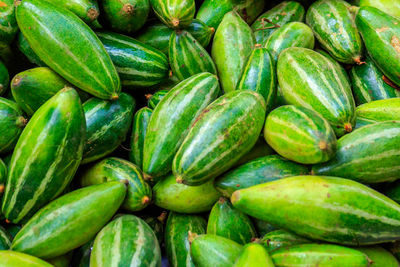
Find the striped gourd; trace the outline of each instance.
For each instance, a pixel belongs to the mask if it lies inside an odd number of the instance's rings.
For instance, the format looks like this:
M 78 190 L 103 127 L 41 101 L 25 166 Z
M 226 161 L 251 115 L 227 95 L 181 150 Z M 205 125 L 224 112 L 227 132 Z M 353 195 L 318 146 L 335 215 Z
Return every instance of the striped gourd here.
M 171 34 L 169 44 L 169 62 L 173 73 L 181 80 L 188 78 L 196 74 L 204 72 L 208 72 L 216 75 L 216 68 L 214 63 L 207 51 L 201 45 L 190 33 L 184 30 L 178 30 L 180 31 L 175 31 Z
M 99 7 L 97 3 L 97 0 L 76 0 L 72 1 L 56 0 L 45 0 L 52 3 L 58 6 L 69 10 L 75 14 L 85 22 L 88 24 L 96 27 L 99 26 L 97 19 L 100 13 Z
M 261 157 L 248 162 L 218 178 L 215 182 L 215 187 L 225 196 L 230 197 L 234 191 L 250 187 L 254 185 L 261 184 L 283 178 L 309 174 L 309 171 L 307 167 L 288 160 L 277 155 L 268 155 L 270 156 Z
M 400 264 L 394 255 L 387 250 L 379 246 L 373 246 L 371 247 L 362 247 L 354 248 L 357 250 L 365 254 L 372 262 L 373 263 L 369 266 L 372 267 L 384 266 L 387 267 L 398 267 Z
M 278 79 L 285 101 L 289 104 L 300 106 L 313 110 L 317 112 L 330 123 L 337 136 L 343 135 L 347 132 L 351 132 L 354 125 L 355 115 L 355 105 L 348 79 L 344 74 L 342 70 L 328 58 L 310 49 L 293 47 L 285 50 L 281 53 L 278 62 Z
M 9 84 L 9 74 L 7 69 L 3 62 L 0 59 L 0 95 L 4 94 L 8 88 Z
M 391 98 L 389 99 L 377 100 L 361 105 L 356 108 L 357 118 L 379 122 L 388 121 L 400 121 L 400 98 Z
M 363 118 L 357 117 L 356 120 L 356 124 L 354 129 L 358 129 L 364 126 L 376 123 L 378 122 L 374 120 L 371 120 Z
M 141 28 L 145 23 L 147 19 L 150 9 L 150 5 L 149 0 L 103 0 L 102 3 L 104 11 L 105 16 L 112 29 L 117 32 L 123 32 L 128 34 L 135 32 Z
M 266 109 L 269 111 L 272 107 L 274 103 L 276 96 L 276 87 L 277 83 L 276 74 L 276 70 L 275 65 L 269 52 L 266 48 L 259 47 L 261 45 L 256 44 L 248 59 L 246 64 L 244 66 L 243 71 L 239 80 L 237 84 L 236 90 L 251 90 L 256 92 L 260 94 L 264 97 L 266 104 Z
M 261 0 L 221 0 L 217 1 L 213 0 L 206 0 L 201 4 L 195 18 L 204 22 L 211 27 L 217 29 L 222 21 L 225 14 L 233 10 L 237 12 L 241 16 L 245 22 L 249 24 L 253 22 L 262 11 L 265 5 L 265 1 Z
M 367 7 L 361 7 L 356 17 L 356 24 L 363 38 L 364 42 L 369 54 L 380 70 L 391 80 L 398 85 L 400 85 L 400 18 L 393 17 L 373 7 Z
M 111 101 L 103 100 L 96 98 L 92 98 L 85 102 L 83 106 L 86 122 L 86 138 L 82 161 L 82 164 L 92 162 L 109 154 L 117 148 L 125 139 L 132 122 L 133 114 L 135 107 L 135 100 L 129 95 L 125 93 L 122 93 L 118 100 Z
M 250 242 L 257 235 L 253 224 L 248 216 L 240 211 L 234 208 L 230 202 L 225 198 L 221 197 L 215 204 L 212 209 L 209 215 L 207 227 L 207 234 L 215 235 L 224 237 L 234 241 L 240 244 L 244 245 Z
M 257 20 L 250 26 L 254 32 L 255 37 L 257 44 L 265 44 L 271 34 L 275 31 L 289 22 L 298 21 L 300 22 L 304 20 L 305 11 L 303 6 L 299 3 L 295 1 L 284 1 L 271 9 L 267 11 L 257 18 Z
M 268 233 L 263 236 L 259 241 L 267 250 L 269 252 L 270 252 L 276 249 L 281 248 L 289 247 L 295 245 L 301 244 L 312 243 L 312 241 L 288 231 L 280 229 L 281 230 L 275 230 Z
M 254 35 L 251 29 L 241 17 L 234 10 L 225 15 L 215 34 L 212 45 L 212 57 L 218 70 L 218 74 L 222 88 L 225 93 L 235 90 L 238 82 L 241 76 L 242 71 L 247 59 L 251 52 L 254 45 Z
M 10 222 L 17 223 L 33 215 L 37 210 L 62 193 L 72 179 L 81 161 L 85 137 L 85 120 L 80 100 L 75 90 L 71 88 L 64 88 L 39 108 L 24 129 L 15 147 L 9 167 L 6 188 L 3 200 L 2 209 L 4 215 Z
M 0 97 L 0 133 L 1 131 L 0 140 L 0 154 L 4 154 L 13 150 L 16 144 L 21 133 L 27 122 L 27 120 L 24 116 L 22 111 L 16 103 L 10 100 Z
M 337 69 L 341 71 L 348 81 L 350 84 L 350 78 L 346 70 L 343 65 L 334 59 L 329 53 L 322 49 L 315 49 L 315 51 L 324 56 L 334 65 L 335 65 Z
M 19 27 L 21 31 L 28 41 L 34 52 L 50 67 L 68 81 L 79 88 L 97 97 L 105 99 L 117 99 L 121 89 L 120 80 L 116 70 L 109 56 L 100 41 L 89 27 L 75 15 L 71 12 L 46 1 L 25 0 L 17 3 L 19 3 L 16 8 L 16 16 Z
M 80 267 L 89 267 L 90 265 L 90 258 L 91 252 L 93 247 L 94 239 L 92 239 L 74 251 L 71 263 L 71 266 Z
M 220 196 L 220 193 L 213 187 L 213 180 L 198 186 L 189 186 L 177 183 L 176 179 L 173 175 L 169 175 L 157 183 L 153 188 L 153 196 L 154 204 L 164 209 L 167 209 L 171 211 L 182 213 L 199 213 L 209 211 Z
M 8 250 L 3 250 L 1 251 L 0 252 L 0 259 L 1 257 L 0 267 L 19 267 L 23 266 L 36 267 L 52 267 L 54 266 L 36 257 L 30 256 L 30 255 L 14 251 Z
M 360 7 L 365 6 L 371 6 L 377 8 L 386 13 L 393 16 L 398 17 L 400 18 L 400 4 L 398 1 L 388 0 L 360 0 L 359 2 Z
M 135 114 L 133 119 L 132 132 L 130 144 L 131 144 L 131 149 L 129 155 L 129 159 L 141 169 L 142 169 L 143 165 L 143 152 L 144 142 L 146 134 L 147 128 L 152 112 L 150 108 L 145 107 L 138 110 Z
M 286 248 L 281 248 L 271 252 L 271 257 L 276 267 L 277 266 L 327 266 L 369 267 L 372 261 L 363 253 L 354 249 L 330 244 L 303 244 L 301 245 L 296 245 Z
M 400 178 L 400 122 L 381 122 L 362 127 L 351 133 L 339 139 L 337 145 L 337 151 L 333 159 L 327 162 L 313 166 L 312 171 L 314 174 L 344 177 L 368 184 L 389 181 L 393 181 Z
M 58 198 L 50 203 L 35 214 L 23 227 L 18 233 L 12 242 L 11 249 L 17 251 L 25 253 L 45 259 L 53 258 L 64 254 L 84 244 L 93 238 L 110 219 L 119 208 L 125 197 L 126 188 L 124 184 L 119 182 L 108 182 L 101 184 L 87 187 L 73 191 Z
M 161 23 L 154 23 L 145 27 L 135 38 L 140 41 L 157 49 L 163 52 L 163 53 L 168 54 L 169 48 L 169 41 L 173 30 L 167 26 Z M 191 23 L 185 30 L 189 32 L 203 47 L 207 47 L 215 31 L 215 29 L 206 25 L 205 23 L 197 19 L 193 19 Z
M 21 72 L 14 76 L 11 82 L 11 90 L 13 97 L 19 106 L 30 116 L 42 105 L 64 87 L 71 85 L 48 67 L 38 67 Z M 80 96 L 82 102 L 90 98 L 88 93 L 78 90 L 77 91 Z
M 307 12 L 306 20 L 312 29 L 317 39 L 323 48 L 328 51 L 331 56 L 336 60 L 343 63 L 352 64 L 354 63 L 361 64 L 361 59 L 363 51 L 363 45 L 361 37 L 356 27 L 353 14 L 351 13 L 349 9 L 351 5 L 343 0 L 318 0 L 311 5 Z
M 353 66 L 350 72 L 350 74 L 353 92 L 356 103 L 359 105 L 370 102 L 376 100 L 392 98 L 396 97 L 400 97 L 400 91 L 395 89 L 386 83 L 383 79 L 383 74 L 371 59 L 370 57 L 366 57 L 365 64 Z
M 97 34 L 109 54 L 120 76 L 122 85 L 124 86 L 139 87 L 145 87 L 158 84 L 167 78 L 169 69 L 167 57 L 162 52 L 148 45 L 146 45 L 130 37 L 110 32 L 106 32 Z
M 262 245 L 255 243 L 251 243 L 243 247 L 243 250 L 239 256 L 236 260 L 234 265 L 232 266 L 235 267 L 273 267 L 275 266 L 271 258 L 266 250 Z
M 237 243 L 229 239 L 219 236 L 206 234 L 206 235 L 193 236 L 191 239 L 195 239 L 191 243 L 191 253 L 193 261 L 196 267 L 211 267 L 209 266 L 220 267 L 233 266 L 236 259 L 239 256 L 243 249 L 243 247 Z
M 151 5 L 157 17 L 165 24 L 169 27 L 174 28 L 184 28 L 188 26 L 194 18 L 195 12 L 195 0 L 172 0 L 174 1 L 166 0 L 150 0 Z
M 70 264 L 72 255 L 72 251 L 68 253 L 54 258 L 48 259 L 46 261 L 56 267 L 70 267 Z
M 0 197 L 4 191 L 7 175 L 7 166 L 0 157 Z
M 176 177 L 178 182 L 190 185 L 196 185 L 201 184 L 220 175 L 231 167 L 245 154 L 252 148 L 258 139 L 260 133 L 264 122 L 266 110 L 265 103 L 263 97 L 258 93 L 246 90 L 240 90 L 223 95 L 207 107 L 196 120 L 175 156 L 172 167 L 173 172 Z
M 143 172 L 148 176 L 147 179 L 155 179 L 167 174 L 171 171 L 171 167 L 174 156 L 176 152 L 179 148 L 188 132 L 191 125 L 208 105 L 217 98 L 220 91 L 217 77 L 209 73 L 199 73 L 181 82 L 169 91 L 163 99 L 158 103 L 153 112 L 148 125 L 143 150 Z
M 163 89 L 156 92 L 152 95 L 146 95 L 147 98 L 148 96 L 147 104 L 150 109 L 154 109 L 156 106 L 164 97 L 169 91 L 168 89 Z
M 206 233 L 206 227 L 207 223 L 203 217 L 195 215 L 190 215 L 182 214 L 171 212 L 168 217 L 165 232 L 165 244 L 167 255 L 168 260 L 171 267 L 194 267 L 194 264 L 190 254 L 190 248 L 189 235 L 197 234 L 198 235 Z
M 310 27 L 305 24 L 301 22 L 291 22 L 284 25 L 272 33 L 263 46 L 269 50 L 274 61 L 276 63 L 281 52 L 287 48 L 292 47 L 302 47 L 306 48 L 313 49 L 315 41 L 314 39 L 314 35 Z
M 14 37 L 18 31 L 18 27 L 15 15 L 14 1 L 12 0 L 3 0 L 1 1 L 0 10 L 0 42 L 7 44 L 11 43 L 14 38 Z
M 141 171 L 137 166 L 130 162 L 125 160 L 113 157 L 106 158 L 87 169 L 85 171 L 80 178 L 81 186 L 87 186 L 112 181 L 119 181 L 127 183 L 127 192 L 125 200 L 121 207 L 126 210 L 131 211 L 138 211 L 143 209 L 150 203 L 152 196 L 151 187 L 145 182 Z
M 90 258 L 90 267 L 122 266 L 141 267 L 149 267 L 147 266 L 161 267 L 161 251 L 156 237 L 152 229 L 140 218 L 133 215 L 124 215 L 115 219 L 106 225 L 96 236 L 92 252 Z
M 400 205 L 376 191 L 366 186 L 351 180 L 333 177 L 321 176 L 297 176 L 267 183 L 236 191 L 231 198 L 232 204 L 240 210 L 253 217 L 268 221 L 272 224 L 307 238 L 348 245 L 364 245 L 389 242 L 400 238 Z
M 3 250 L 8 250 L 11 244 L 11 237 L 4 228 L 0 226 L 0 251 Z
M 17 46 L 19 49 L 26 57 L 30 62 L 39 66 L 45 67 L 46 65 L 36 54 L 32 49 L 28 42 L 22 33 L 23 32 L 18 32 Z
M 317 113 L 301 106 L 285 105 L 275 109 L 267 116 L 264 128 L 264 137 L 267 142 L 277 153 L 286 158 L 293 161 L 304 164 L 313 164 L 325 162 L 331 159 L 334 155 L 336 151 L 336 137 L 334 132 L 328 122 Z
M 239 159 L 233 166 L 233 167 L 237 167 L 243 164 L 251 161 L 257 158 L 275 154 L 275 152 L 266 142 L 264 138 L 260 135 L 256 143 L 249 152 L 248 152 Z

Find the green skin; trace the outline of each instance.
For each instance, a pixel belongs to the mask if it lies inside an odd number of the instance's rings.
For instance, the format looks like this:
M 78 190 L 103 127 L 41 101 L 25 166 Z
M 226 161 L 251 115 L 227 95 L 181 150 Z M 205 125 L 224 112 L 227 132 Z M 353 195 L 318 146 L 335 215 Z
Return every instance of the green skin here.
M 172 0 L 174 1 L 166 0 L 150 0 L 151 5 L 156 16 L 166 25 L 171 28 L 184 28 L 188 26 L 194 18 L 195 12 L 195 0 Z
M 249 217 L 245 214 L 238 210 L 234 208 L 228 199 L 221 198 L 213 207 L 209 215 L 207 227 L 207 234 L 216 235 L 224 237 L 234 241 L 240 244 L 244 245 L 250 242 L 257 235 L 253 224 Z
M 9 221 L 16 223 L 29 218 L 40 208 L 59 195 L 68 185 L 72 179 L 81 161 L 85 137 L 85 120 L 79 96 L 75 90 L 67 87 L 59 92 L 39 108 L 26 126 L 16 144 L 10 164 L 6 188 L 3 200 L 2 212 Z
M 15 17 L 14 1 L 12 0 L 1 0 L 0 3 L 0 41 L 6 44 L 10 44 L 18 31 L 18 26 Z
M 212 56 L 218 71 L 218 76 L 220 80 L 222 89 L 225 93 L 230 92 L 235 90 L 238 82 L 239 82 L 242 72 L 248 58 L 251 53 L 254 46 L 254 35 L 251 29 L 245 21 L 241 18 L 237 12 L 231 11 L 225 15 L 215 34 L 212 45 Z
M 389 183 L 384 189 L 382 192 L 388 197 L 393 200 L 397 202 L 398 203 L 400 203 L 400 181 L 397 181 L 393 183 Z
M 217 29 L 223 19 L 224 15 L 234 10 L 249 24 L 253 22 L 262 11 L 264 8 L 265 3 L 261 0 L 250 0 L 248 1 L 244 0 L 205 0 L 200 7 L 196 15 L 196 19 L 201 20 L 209 26 Z
M 313 3 L 308 10 L 306 18 L 307 23 L 312 29 L 317 39 L 323 48 L 337 61 L 348 64 L 361 63 L 361 59 L 363 51 L 363 43 L 354 21 L 354 17 L 349 9 L 351 5 L 343 0 L 320 0 Z
M 133 215 L 124 215 L 115 219 L 109 223 L 98 233 L 94 242 L 93 248 L 90 259 L 90 266 L 93 267 L 114 266 L 112 265 L 121 266 L 128 265 L 142 267 L 148 266 L 161 267 L 161 251 L 156 237 L 152 229 L 140 218 Z
M 72 259 L 71 266 L 82 267 L 89 267 L 90 265 L 90 258 L 91 252 L 93 247 L 94 239 L 89 241 L 82 246 L 78 248 L 74 251 Z
M 4 98 L 0 98 L 0 132 L 2 133 L 0 136 L 0 154 L 4 154 L 13 150 L 16 144 L 21 133 L 27 122 L 27 120 L 24 116 L 23 112 L 15 102 Z
M 255 37 L 257 44 L 265 44 L 271 34 L 278 29 L 286 24 L 290 22 L 297 21 L 302 22 L 304 19 L 305 11 L 303 6 L 299 3 L 295 1 L 284 1 L 271 9 L 267 11 L 257 18 L 257 19 L 251 26 L 254 32 Z
M 328 244 L 304 244 L 281 248 L 271 252 L 271 257 L 276 267 L 293 266 L 304 266 L 327 267 L 337 266 L 356 267 L 366 267 L 370 266 L 371 261 L 364 253 L 350 248 Z
M 281 52 L 287 48 L 292 47 L 302 47 L 306 48 L 313 49 L 315 41 L 314 35 L 310 27 L 305 24 L 301 22 L 291 22 L 284 25 L 272 33 L 271 35 L 265 43 L 264 47 L 268 49 L 276 65 L 276 63 Z
M 378 267 L 382 266 L 387 267 L 398 267 L 399 263 L 394 255 L 381 247 L 377 246 L 372 246 L 374 247 L 364 247 L 354 248 L 357 250 L 365 254 L 372 262 L 369 266 L 372 267 Z
M 337 145 L 337 151 L 334 157 L 329 161 L 325 163 L 314 165 L 311 172 L 318 175 L 327 175 L 331 176 L 344 177 L 363 183 L 370 184 L 397 180 L 400 176 L 400 171 L 397 167 L 400 163 L 400 153 L 398 149 L 400 141 L 400 123 L 394 122 L 380 122 L 362 127 L 351 133 L 339 139 Z
M 389 99 L 377 100 L 358 106 L 356 110 L 357 117 L 365 119 L 372 120 L 379 122 L 395 120 L 393 121 L 400 121 L 400 98 L 391 98 Z
M 400 4 L 398 1 L 386 0 L 360 0 L 359 6 L 361 7 L 366 6 L 371 6 L 377 8 L 386 13 L 393 16 L 398 17 L 400 18 Z
M 26 254 L 8 250 L 4 250 L 0 251 L 0 258 L 2 259 L 0 263 L 0 267 L 19 267 L 23 266 L 30 267 L 54 267 L 54 266 L 40 259 Z
M 133 121 L 132 132 L 130 144 L 131 144 L 131 149 L 129 154 L 129 158 L 131 162 L 132 162 L 138 166 L 142 169 L 143 167 L 143 152 L 144 142 L 146 134 L 147 128 L 152 112 L 150 108 L 145 107 L 138 110 L 134 116 Z
M 69 252 L 69 253 L 50 259 L 47 260 L 47 262 L 51 264 L 55 267 L 70 267 L 71 258 L 72 256 L 72 252 Z
M 18 34 L 17 45 L 19 49 L 27 58 L 30 62 L 39 66 L 44 67 L 46 66 L 46 62 L 45 64 L 36 54 L 32 49 L 28 42 L 22 33 L 23 32 L 19 32 Z
M 157 49 L 163 52 L 164 54 L 168 54 L 169 50 L 169 43 L 170 37 L 173 31 L 174 30 L 161 23 L 157 22 L 145 27 L 135 38 L 140 41 Z M 214 28 L 208 26 L 203 22 L 195 18 L 191 23 L 185 30 L 189 32 L 203 47 L 207 47 L 210 42 L 215 30 Z
M 121 90 L 120 79 L 111 59 L 101 42 L 90 28 L 84 22 L 71 12 L 46 1 L 24 0 L 16 7 L 16 16 L 19 27 L 25 37 L 33 50 L 46 64 L 70 83 L 87 92 L 97 97 L 104 99 L 113 99 L 117 98 Z
M 9 74 L 7 69 L 3 62 L 0 59 L 0 95 L 3 95 L 6 91 L 9 85 Z
M 256 142 L 262 129 L 266 112 L 265 102 L 263 97 L 258 93 L 247 90 L 242 90 L 229 93 L 220 97 L 206 108 L 200 115 L 192 125 L 189 132 L 175 156 L 172 167 L 172 170 L 178 181 L 188 185 L 198 185 L 210 180 L 222 174 L 235 164 L 238 160 L 252 148 Z M 204 150 L 205 146 L 210 149 Z
M 96 0 L 74 0 L 70 1 L 58 0 L 46 0 L 58 6 L 64 8 L 74 13 L 85 22 L 90 25 L 96 25 L 99 23 L 95 20 L 99 17 L 100 11 Z
M 125 139 L 132 122 L 133 116 L 133 112 L 135 108 L 135 100 L 129 95 L 125 93 L 122 93 L 117 101 L 108 101 L 95 98 L 91 98 L 83 104 L 83 109 L 85 114 L 86 124 L 86 140 L 83 155 L 82 164 L 92 162 L 109 154 L 117 148 Z
M 138 211 L 143 209 L 150 203 L 152 195 L 151 187 L 144 181 L 141 171 L 139 167 L 128 161 L 122 159 L 110 157 L 112 158 L 106 158 L 87 169 L 82 175 L 80 179 L 82 187 L 112 181 L 128 182 L 126 198 L 121 207 L 128 211 Z
M 200 235 L 206 233 L 206 227 L 207 223 L 203 217 L 195 215 L 190 215 L 182 214 L 171 212 L 168 217 L 165 232 L 165 244 L 167 255 L 167 257 L 171 267 L 195 267 L 192 259 L 190 253 L 190 247 L 189 236 L 195 234 Z
M 2 185 L 4 186 L 6 181 L 7 173 L 7 167 L 5 163 L 0 158 L 0 188 L 1 186 Z M 5 188 L 0 189 L 0 192 L 1 194 L 4 189 Z
M 348 77 L 344 75 L 343 70 L 336 65 L 328 58 L 310 49 L 296 47 L 292 47 L 283 51 L 280 55 L 277 68 L 278 79 L 285 101 L 289 104 L 300 106 L 316 111 L 318 113 L 330 123 L 337 136 L 341 136 L 351 131 L 354 125 L 355 117 L 355 105 Z
M 374 63 L 368 55 L 365 60 L 365 64 L 353 66 L 350 72 L 352 87 L 357 106 L 358 105 L 364 104 L 372 101 L 391 98 L 400 97 L 400 91 L 392 87 L 382 80 L 383 74 Z
M 289 247 L 295 245 L 310 243 L 311 243 L 311 241 L 305 238 L 292 233 L 285 230 L 276 230 L 268 233 L 261 238 L 259 242 L 266 248 L 268 252 L 270 252 L 276 249 L 280 248 Z
M 212 181 L 210 181 L 199 186 L 189 186 L 177 183 L 176 179 L 173 175 L 169 175 L 157 183 L 153 188 L 153 196 L 154 204 L 162 208 L 175 212 L 192 214 L 193 213 L 199 213 L 209 211 L 220 196 L 220 194 L 214 187 Z
M 346 70 L 343 65 L 334 59 L 329 53 L 324 50 L 320 49 L 315 49 L 315 51 L 322 55 L 327 59 L 333 64 L 337 67 L 336 68 L 342 72 L 344 77 L 348 80 L 349 84 L 351 82 L 350 79 L 350 78 Z
M 373 7 L 361 7 L 358 12 L 356 18 L 356 24 L 363 38 L 366 47 L 371 58 L 382 72 L 391 80 L 396 84 L 400 86 L 400 18 L 393 17 Z
M 135 32 L 141 28 L 145 23 L 147 19 L 150 9 L 150 5 L 149 0 L 106 0 L 102 2 L 105 15 L 112 29 L 117 32 L 121 32 L 129 34 Z
M 233 167 L 237 167 L 248 162 L 260 157 L 262 157 L 275 154 L 275 151 L 266 143 L 264 137 L 260 136 L 257 141 L 256 143 L 250 151 L 244 155 L 235 163 Z
M 0 251 L 3 250 L 8 250 L 11 244 L 12 237 L 11 239 L 11 237 L 8 233 L 4 228 L 0 226 Z
M 255 243 L 251 243 L 243 247 L 243 251 L 237 259 L 233 267 L 273 267 L 275 266 L 271 258 L 266 250 L 262 245 Z
M 169 67 L 167 57 L 160 51 L 148 45 L 142 43 L 132 38 L 115 33 L 107 32 L 97 34 L 109 54 L 120 76 L 122 85 L 129 87 L 146 87 L 158 84 L 168 78 Z
M 237 243 L 233 241 L 223 237 L 212 235 L 207 234 L 195 237 L 191 244 L 191 255 L 196 267 L 211 267 L 209 266 L 220 267 L 233 266 L 237 257 L 242 253 L 243 247 Z
M 167 214 L 166 212 L 162 212 L 158 217 L 150 216 L 141 216 L 141 217 L 152 229 L 157 238 L 159 244 L 162 244 L 164 239 L 164 222 L 166 218 Z
M 101 184 L 91 186 L 76 190 L 62 196 L 51 202 L 34 215 L 17 234 L 11 246 L 12 250 L 21 252 L 36 256 L 45 259 L 57 257 L 62 255 L 84 244 L 93 238 L 100 230 L 111 218 L 119 208 L 125 198 L 126 188 L 124 184 L 119 182 L 108 182 Z M 101 202 L 101 209 L 98 208 Z
M 317 113 L 313 111 L 300 106 L 286 105 L 274 109 L 267 117 L 264 128 L 264 138 L 270 146 L 282 156 L 290 160 L 303 164 L 315 164 L 325 162 L 333 158 L 336 151 L 336 137 L 334 132 L 328 122 Z
M 147 103 L 149 108 L 152 109 L 154 109 L 156 106 L 164 97 L 169 91 L 170 90 L 165 89 L 164 90 L 160 90 L 155 93 L 149 98 Z
M 183 30 L 181 31 L 175 31 L 171 34 L 169 42 L 169 61 L 173 74 L 177 76 L 178 79 L 183 80 L 188 78 L 196 74 L 204 72 L 208 72 L 216 75 L 217 71 L 214 63 L 207 51 L 203 47 L 189 32 Z
M 217 98 L 220 92 L 218 79 L 215 75 L 208 73 L 199 73 L 181 82 L 169 91 L 163 99 L 158 103 L 153 112 L 148 125 L 143 150 L 143 171 L 149 179 L 157 181 L 159 177 L 168 174 L 171 170 L 171 166 L 176 152 L 179 148 L 188 132 L 190 127 L 208 105 Z
M 272 109 L 276 96 L 276 88 L 277 84 L 275 63 L 273 61 L 271 55 L 267 49 L 256 46 L 251 53 L 243 69 L 241 77 L 237 84 L 236 90 L 251 90 L 256 92 L 262 95 L 266 102 L 266 106 L 268 111 Z
M 347 245 L 364 245 L 388 242 L 399 239 L 400 219 L 400 205 L 374 190 L 357 182 L 351 180 L 333 177 L 319 176 L 296 176 L 259 185 L 237 191 L 232 195 L 231 200 L 234 207 L 253 217 L 267 221 L 274 225 L 308 238 Z
M 64 87 L 70 86 L 70 84 L 49 68 L 45 67 L 38 67 L 21 72 L 14 76 L 11 82 L 11 90 L 13 97 L 22 110 L 26 112 L 30 117 L 48 100 Z M 82 102 L 88 99 L 89 95 L 85 92 L 77 90 Z
M 372 124 L 377 123 L 377 121 L 366 119 L 358 117 L 357 116 L 356 121 L 355 129 L 358 129 L 364 126 Z

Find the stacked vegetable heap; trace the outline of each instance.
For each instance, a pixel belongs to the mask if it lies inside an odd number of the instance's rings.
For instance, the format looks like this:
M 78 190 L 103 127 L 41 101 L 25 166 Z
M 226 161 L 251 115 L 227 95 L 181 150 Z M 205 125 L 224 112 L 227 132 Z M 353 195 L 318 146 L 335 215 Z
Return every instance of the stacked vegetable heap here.
M 300 1 L 228 0 L 93 0 L 0 0 L 0 212 L 0 267 L 85 267 L 163 266 L 230 267 L 312 266 L 319 267 L 398 267 L 400 258 L 400 95 L 400 0 L 368 0 L 354 1 L 334 0 Z

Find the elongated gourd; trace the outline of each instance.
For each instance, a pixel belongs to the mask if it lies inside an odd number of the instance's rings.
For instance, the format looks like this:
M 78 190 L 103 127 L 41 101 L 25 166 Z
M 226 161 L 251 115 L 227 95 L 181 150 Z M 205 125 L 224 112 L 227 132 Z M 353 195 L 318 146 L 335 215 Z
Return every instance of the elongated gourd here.
M 195 11 L 195 0 L 187 0 L 183 1 L 179 0 L 178 1 L 160 0 L 150 0 L 151 5 L 157 17 L 165 24 L 169 27 L 174 28 L 184 28 L 189 25 L 194 17 Z

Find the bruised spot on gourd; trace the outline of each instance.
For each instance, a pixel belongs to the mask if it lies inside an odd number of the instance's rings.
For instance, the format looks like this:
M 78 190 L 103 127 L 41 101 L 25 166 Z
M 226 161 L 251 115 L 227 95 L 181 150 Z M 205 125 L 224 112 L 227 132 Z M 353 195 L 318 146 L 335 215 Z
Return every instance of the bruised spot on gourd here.
M 397 36 L 394 35 L 391 40 L 391 44 L 398 54 L 399 52 L 400 54 L 400 41 L 397 37 Z

